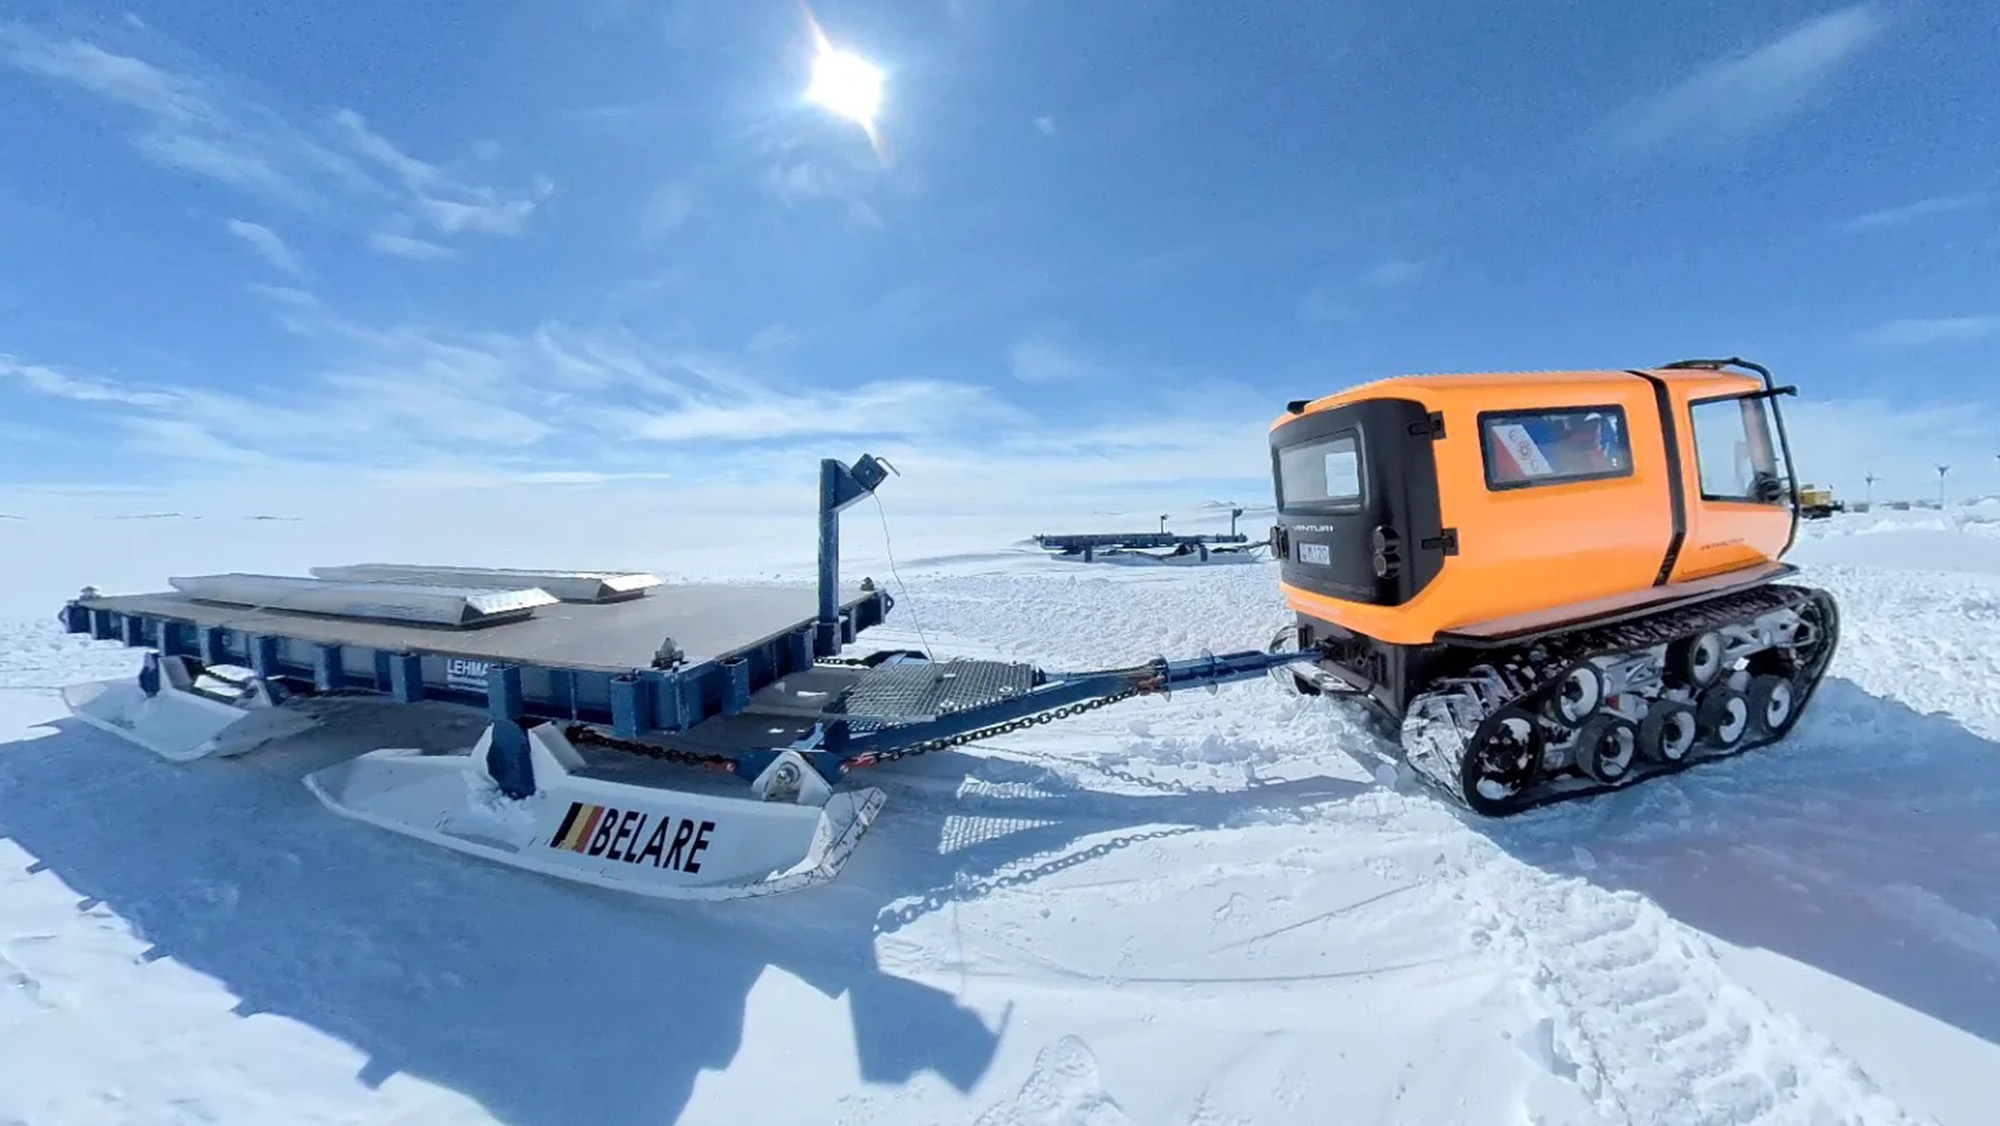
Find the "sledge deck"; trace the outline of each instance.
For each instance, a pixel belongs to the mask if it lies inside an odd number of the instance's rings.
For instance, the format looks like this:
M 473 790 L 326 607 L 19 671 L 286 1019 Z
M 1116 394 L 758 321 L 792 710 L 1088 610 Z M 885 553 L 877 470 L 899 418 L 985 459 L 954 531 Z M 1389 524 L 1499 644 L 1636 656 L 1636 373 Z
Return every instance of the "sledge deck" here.
M 606 602 L 561 602 L 537 607 L 529 618 L 460 628 L 211 603 L 174 591 L 110 596 L 88 593 L 65 608 L 68 629 L 212 666 L 236 666 L 285 687 L 312 693 L 373 692 L 403 703 L 431 700 L 481 707 L 496 717 L 585 722 L 609 727 L 624 738 L 684 731 L 708 719 L 742 712 L 755 694 L 788 674 L 811 668 L 817 657 L 833 655 L 818 645 L 815 588 L 726 584 L 662 584 L 636 597 Z M 836 602 L 836 647 L 885 619 L 889 596 L 865 583 L 845 589 Z
M 467 629 L 242 607 L 198 601 L 176 591 L 78 599 L 76 604 L 91 612 L 136 617 L 155 622 L 283 639 L 309 646 L 335 645 L 611 673 L 648 668 L 665 639 L 671 638 L 691 664 L 732 658 L 786 635 L 809 630 L 816 615 L 816 591 L 811 587 L 766 587 L 731 584 L 665 584 L 623 601 L 567 602 L 537 607 L 531 617 Z M 854 587 L 843 593 L 842 611 L 853 615 L 877 596 Z

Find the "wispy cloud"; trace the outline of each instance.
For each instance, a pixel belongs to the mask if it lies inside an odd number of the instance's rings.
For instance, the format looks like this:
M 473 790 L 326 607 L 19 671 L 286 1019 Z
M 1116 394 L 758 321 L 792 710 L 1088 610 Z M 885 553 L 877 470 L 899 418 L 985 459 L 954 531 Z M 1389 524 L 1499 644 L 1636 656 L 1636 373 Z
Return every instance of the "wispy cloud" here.
M 166 168 L 209 178 L 275 202 L 305 209 L 318 203 L 307 168 L 339 169 L 341 161 L 251 106 L 237 113 L 225 112 L 208 82 L 170 71 L 134 57 L 116 54 L 79 39 L 56 39 L 19 23 L 0 23 L 0 61 L 42 78 L 75 86 L 139 114 L 144 127 L 131 141 L 145 158 Z
M 301 122 L 228 89 L 225 80 L 194 60 L 177 69 L 81 39 L 57 37 L 18 22 L 0 22 L 0 64 L 86 91 L 137 116 L 141 128 L 130 140 L 141 157 L 165 169 L 218 182 L 262 200 L 333 224 L 379 227 L 386 213 L 404 221 L 421 223 L 441 234 L 518 232 L 553 186 L 545 177 L 536 177 L 528 188 L 502 188 L 409 155 L 351 110 L 337 109 L 321 120 Z
M 306 307 L 293 305 L 286 313 L 301 330 L 322 335 L 333 349 L 344 339 L 347 358 L 269 391 L 242 394 L 198 388 L 165 389 L 72 372 L 0 356 L 0 381 L 10 377 L 29 392 L 98 407 L 155 455 L 172 461 L 246 464 L 254 460 L 346 464 L 407 464 L 443 450 L 494 452 L 532 448 L 553 432 L 540 415 L 555 412 L 560 397 L 552 388 L 536 388 L 520 370 L 530 361 L 525 349 L 419 330 L 376 333 L 342 328 Z
M 1932 197 L 1904 205 L 1877 210 L 1858 216 L 1839 225 L 1842 230 L 1855 233 L 1903 227 L 1936 216 L 1979 209 L 1988 204 L 1989 198 L 1984 192 L 1960 195 Z
M 821 436 L 936 439 L 977 429 L 1025 424 L 1025 416 L 977 385 L 932 378 L 878 380 L 852 388 L 803 390 L 761 375 L 729 357 L 658 349 L 625 335 L 548 324 L 526 334 L 452 332 L 423 326 L 376 329 L 332 317 L 323 306 L 274 295 L 287 326 L 318 343 L 328 358 L 319 368 L 265 390 L 237 393 L 201 388 L 159 389 L 0 356 L 0 379 L 31 393 L 95 406 L 147 445 L 149 452 L 183 461 L 248 462 L 253 456 L 342 465 L 412 466 L 447 457 L 528 464 L 529 468 L 604 469 L 578 465 L 577 437 L 606 449 L 623 445 L 627 453 L 664 444 L 706 449 Z
M 1010 351 L 1010 370 L 1016 379 L 1033 383 L 1074 382 L 1102 376 L 1105 371 L 1101 363 L 1085 355 L 1074 346 L 1062 343 L 1046 335 L 1035 335 L 1017 342 Z
M 1341 276 L 1323 278 L 1309 287 L 1299 300 L 1298 315 L 1305 322 L 1320 325 L 1355 322 L 1361 315 L 1361 309 L 1376 295 L 1417 286 L 1430 272 L 1430 263 L 1405 256 L 1392 256 L 1380 260 L 1361 270 Z
M 1859 3 L 1810 19 L 1749 52 L 1714 60 L 1678 83 L 1628 108 L 1611 122 L 1612 144 L 1626 152 L 1648 152 L 1671 146 L 1714 148 L 1742 141 L 1777 126 L 1810 106 L 1849 62 L 1885 29 L 1886 19 L 1873 3 Z
M 640 210 L 639 223 L 641 233 L 647 238 L 658 238 L 680 228 L 692 214 L 695 202 L 692 192 L 683 184 L 669 183 L 654 191 L 645 201 Z
M 797 331 L 786 325 L 777 324 L 767 326 L 757 331 L 746 346 L 747 350 L 752 353 L 769 351 L 783 347 L 795 341 L 798 337 Z
M 789 209 L 801 209 L 813 204 L 839 206 L 847 229 L 883 227 L 883 214 L 877 203 L 884 198 L 922 194 L 926 188 L 919 173 L 877 154 L 867 146 L 836 143 L 807 135 L 780 130 L 758 140 L 756 148 L 760 165 L 756 175 L 757 188 Z
M 847 229 L 852 230 L 858 229 L 879 230 L 883 228 L 884 222 L 879 212 L 865 200 L 855 199 L 849 202 L 843 214 L 843 222 Z
M 297 257 L 279 235 L 270 228 L 258 223 L 240 219 L 229 219 L 225 225 L 229 232 L 246 243 L 275 268 L 295 276 L 303 276 L 304 271 Z
M 764 188 L 784 203 L 792 205 L 834 194 L 837 190 L 834 176 L 825 166 L 805 161 L 794 160 L 774 163 L 766 168 L 762 180 Z
M 1833 483 L 1846 498 L 1860 500 L 1869 474 L 1877 476 L 1874 499 L 1936 497 L 1938 485 L 1936 464 L 1956 466 L 1949 483 L 1954 487 L 1990 489 L 1989 469 L 2000 446 L 2000 417 L 1991 405 L 1974 401 L 1913 403 L 1907 400 L 1787 400 L 1784 411 L 1799 474 L 1804 482 Z
M 40 395 L 81 403 L 114 404 L 132 407 L 167 408 L 178 404 L 179 397 L 169 392 L 132 387 L 111 381 L 72 374 L 0 354 L 0 381 L 10 380 L 22 389 Z
M 659 347 L 625 333 L 550 323 L 527 333 L 461 333 L 424 326 L 375 328 L 339 319 L 322 307 L 283 301 L 280 314 L 326 356 L 322 364 L 242 394 L 192 387 L 165 389 L 6 358 L 0 380 L 82 404 L 76 424 L 122 432 L 128 445 L 152 457 L 156 477 L 200 481 L 254 467 L 256 479 L 231 485 L 281 490 L 276 483 L 329 468 L 386 482 L 409 479 L 431 485 L 613 483 L 671 472 L 679 487 L 705 489 L 718 480 L 788 498 L 808 488 L 813 463 L 828 452 L 874 450 L 923 472 L 926 482 L 902 490 L 909 501 L 947 510 L 970 489 L 988 498 L 1020 487 L 1038 492 L 1037 505 L 1136 489 L 1150 496 L 1186 477 L 1245 479 L 1265 472 L 1259 454 L 1268 404 L 1244 391 L 1197 400 L 1191 379 L 1133 411 L 1128 403 L 1105 421 L 1080 410 L 1052 418 L 1017 405 L 995 387 L 929 375 L 879 379 L 848 387 L 810 386 L 765 369 L 770 352 L 712 353 Z M 1061 366 L 1087 362 L 1028 352 L 1026 362 Z
M 2000 334 L 2000 314 L 1935 318 L 1912 318 L 1891 320 L 1859 333 L 1857 339 L 1861 344 L 1883 346 L 1970 343 Z
M 1416 284 L 1426 275 L 1428 268 L 1424 262 L 1398 257 L 1382 261 L 1365 272 L 1362 280 L 1369 286 L 1386 289 L 1402 288 Z
M 1353 321 L 1359 314 L 1353 304 L 1343 296 L 1343 288 L 1330 283 L 1312 285 L 1300 299 L 1298 313 L 1303 320 L 1313 324 L 1324 325 Z
M 271 466 L 279 459 L 243 447 L 221 438 L 198 423 L 184 419 L 155 417 L 126 417 L 119 420 L 120 427 L 131 437 L 127 447 L 132 453 L 177 462 L 191 462 L 234 467 Z
M 319 299 L 313 294 L 305 290 L 290 286 L 269 285 L 262 283 L 255 283 L 250 286 L 250 290 L 284 308 L 303 311 L 317 309 L 320 305 Z
M 980 425 L 999 427 L 1020 423 L 1025 417 L 975 385 L 935 380 L 881 381 L 842 391 L 780 392 L 767 387 L 702 397 L 678 407 L 638 417 L 631 423 L 632 436 L 659 442 L 762 442 L 803 437 L 931 437 Z
M 1053 137 L 1058 135 L 1059 130 L 1055 119 L 1051 116 L 1043 115 L 1034 119 L 1035 128 L 1045 136 Z
M 546 177 L 538 177 L 531 192 L 505 191 L 490 185 L 475 183 L 449 174 L 440 166 L 411 157 L 369 126 L 360 113 L 343 108 L 333 114 L 332 121 L 335 132 L 351 152 L 379 166 L 398 180 L 414 205 L 415 214 L 428 221 L 437 231 L 448 234 L 471 231 L 501 234 L 517 234 L 541 197 L 553 190 Z
M 423 239 L 385 232 L 375 232 L 367 238 L 367 247 L 375 253 L 422 261 L 432 261 L 455 257 L 457 252 L 450 247 Z

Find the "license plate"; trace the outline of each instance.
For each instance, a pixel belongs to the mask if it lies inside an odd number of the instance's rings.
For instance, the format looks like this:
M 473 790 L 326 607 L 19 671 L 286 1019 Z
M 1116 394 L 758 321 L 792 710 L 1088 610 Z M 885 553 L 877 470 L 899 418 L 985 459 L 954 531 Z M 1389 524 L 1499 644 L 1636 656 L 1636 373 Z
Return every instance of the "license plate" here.
M 1330 566 L 1331 562 L 1330 545 L 1322 543 L 1300 543 L 1299 548 L 1300 561 L 1304 563 Z

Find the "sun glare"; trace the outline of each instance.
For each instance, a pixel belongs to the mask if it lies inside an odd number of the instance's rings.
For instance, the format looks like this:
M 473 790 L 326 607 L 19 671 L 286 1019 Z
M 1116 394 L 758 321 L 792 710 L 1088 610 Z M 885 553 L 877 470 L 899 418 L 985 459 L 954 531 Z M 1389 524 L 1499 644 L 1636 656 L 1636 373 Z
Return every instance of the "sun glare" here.
M 807 97 L 836 114 L 856 121 L 865 128 L 872 127 L 881 102 L 883 71 L 852 53 L 831 47 L 823 42 L 815 59 Z
M 834 114 L 859 124 L 878 153 L 887 158 L 875 124 L 883 97 L 884 71 L 850 51 L 834 47 L 808 9 L 805 14 L 816 47 L 806 98 Z

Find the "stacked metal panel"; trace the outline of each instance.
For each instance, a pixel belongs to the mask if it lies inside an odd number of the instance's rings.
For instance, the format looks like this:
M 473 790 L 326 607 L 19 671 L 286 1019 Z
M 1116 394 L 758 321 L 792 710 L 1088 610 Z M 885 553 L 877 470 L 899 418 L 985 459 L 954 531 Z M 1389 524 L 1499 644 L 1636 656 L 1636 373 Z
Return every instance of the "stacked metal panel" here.
M 468 627 L 529 618 L 538 607 L 556 604 L 560 600 L 538 587 L 507 589 L 383 582 L 341 582 L 316 578 L 238 573 L 171 578 L 169 582 L 178 592 L 195 601 L 248 608 L 422 624 Z
M 392 564 L 358 564 L 345 566 L 312 568 L 311 574 L 317 578 L 340 581 L 413 583 L 431 585 L 507 589 L 539 588 L 562 602 L 600 603 L 642 597 L 647 589 L 661 584 L 659 577 L 648 573 L 604 571 L 557 571 Z

